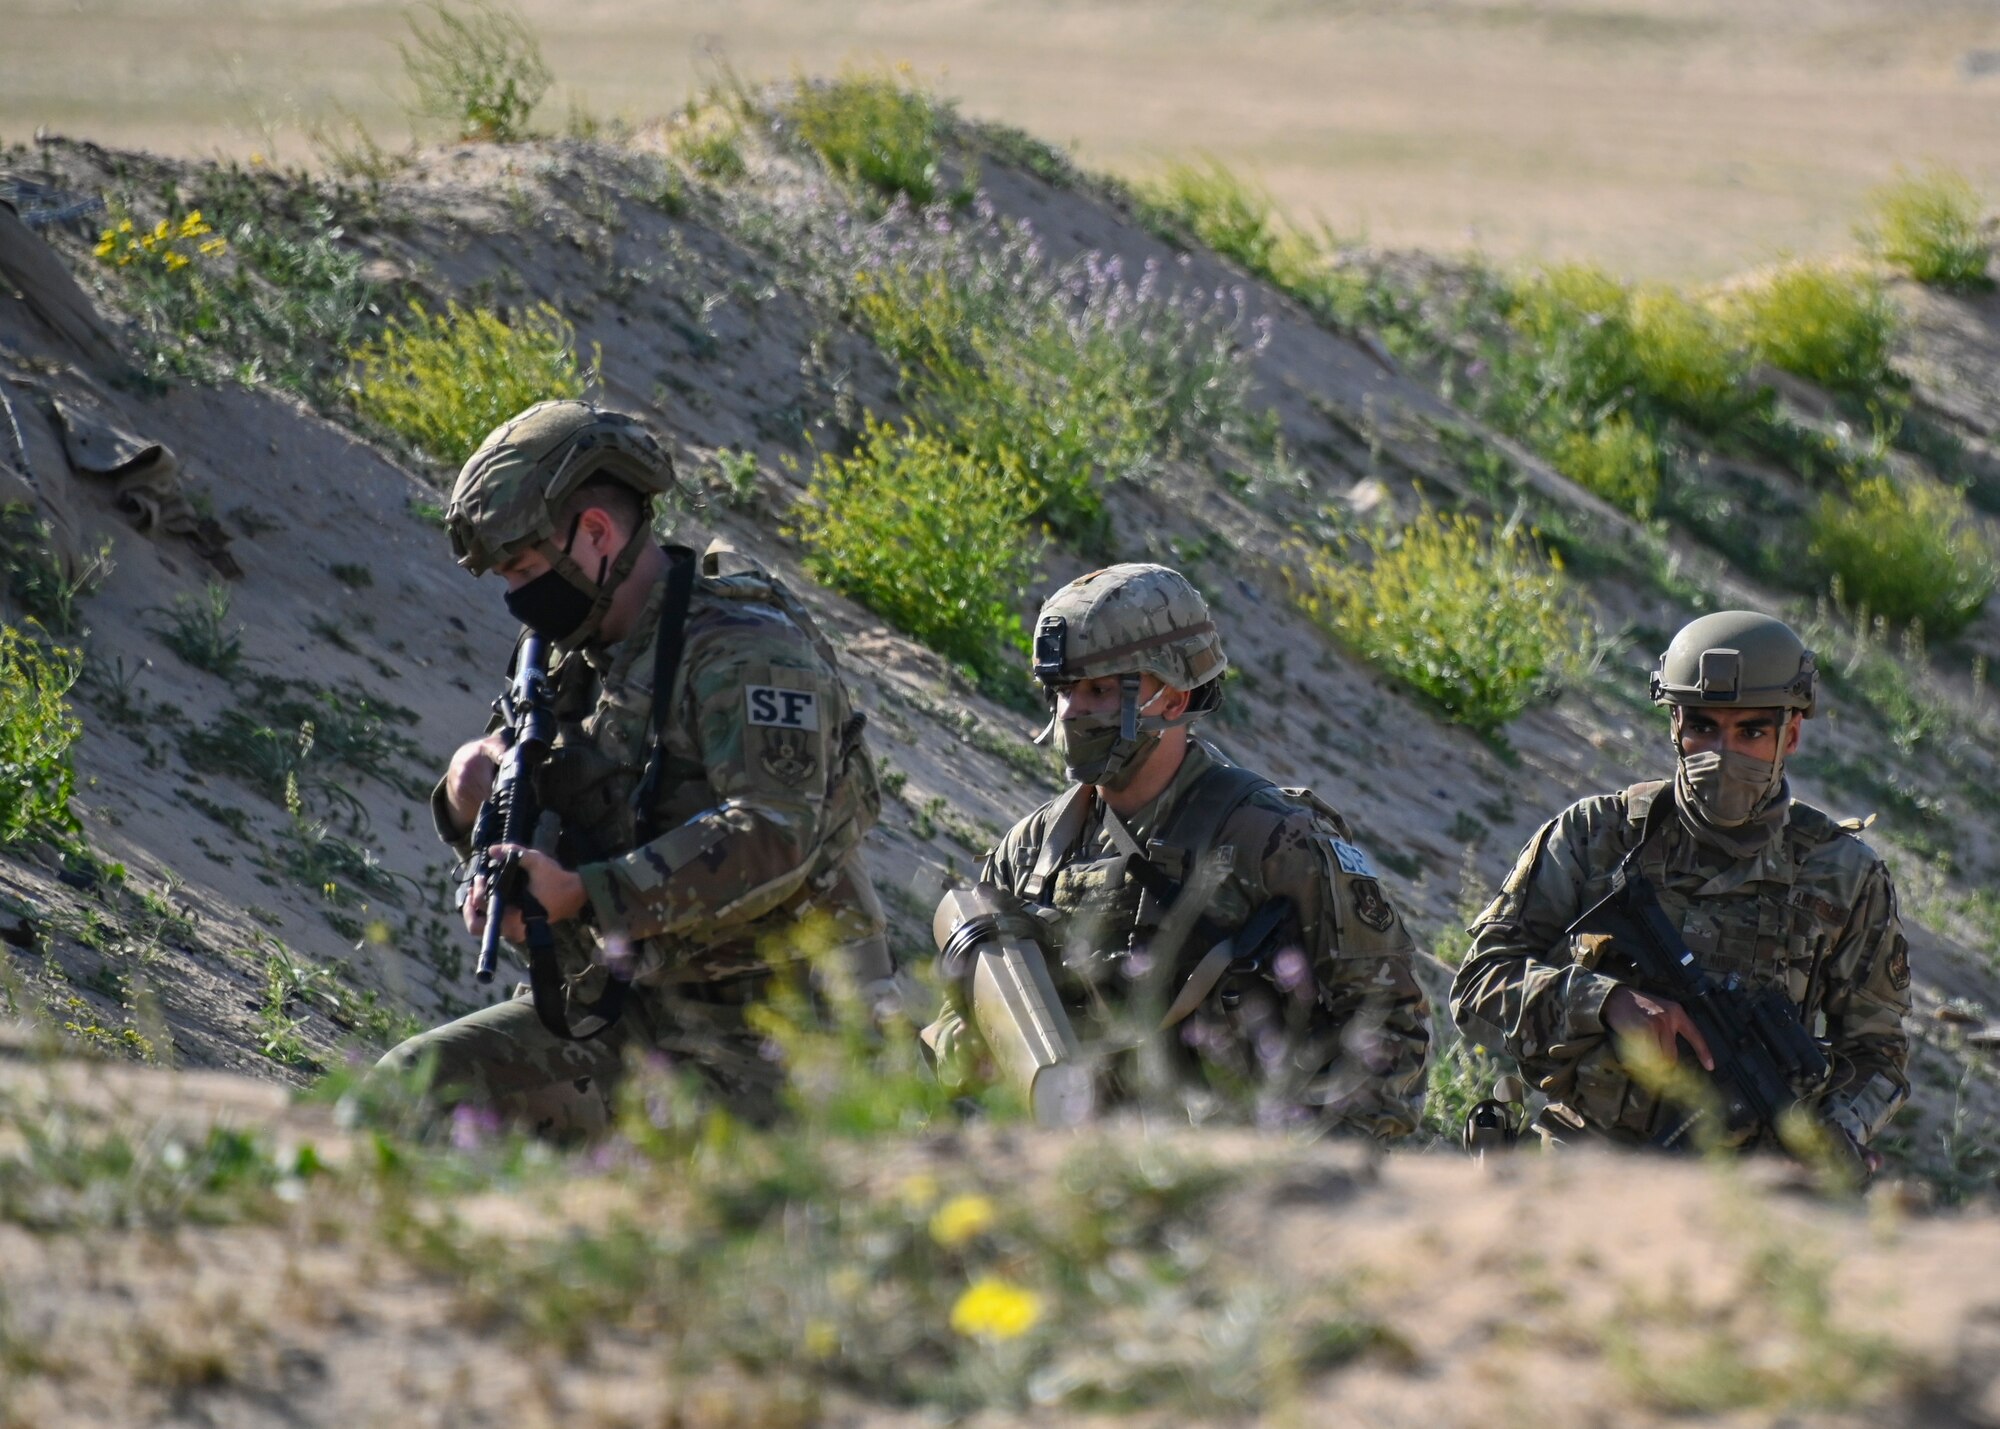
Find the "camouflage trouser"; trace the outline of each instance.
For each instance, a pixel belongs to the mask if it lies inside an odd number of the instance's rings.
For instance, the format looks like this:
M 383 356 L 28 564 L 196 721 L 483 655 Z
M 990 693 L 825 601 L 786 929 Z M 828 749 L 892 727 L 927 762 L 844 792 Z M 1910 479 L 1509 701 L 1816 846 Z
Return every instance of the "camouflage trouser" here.
M 381 1058 L 378 1069 L 405 1077 L 433 1057 L 432 1093 L 441 1105 L 480 1105 L 543 1136 L 590 1136 L 608 1126 L 618 1084 L 629 1059 L 654 1056 L 694 1068 L 730 1112 L 759 1124 L 776 1118 L 784 1075 L 783 1065 L 765 1054 L 764 1039 L 746 1025 L 744 1000 L 717 1001 L 700 990 L 637 990 L 621 1020 L 601 1036 L 582 1042 L 560 1040 L 540 1023 L 524 983 L 513 998 L 406 1040 Z

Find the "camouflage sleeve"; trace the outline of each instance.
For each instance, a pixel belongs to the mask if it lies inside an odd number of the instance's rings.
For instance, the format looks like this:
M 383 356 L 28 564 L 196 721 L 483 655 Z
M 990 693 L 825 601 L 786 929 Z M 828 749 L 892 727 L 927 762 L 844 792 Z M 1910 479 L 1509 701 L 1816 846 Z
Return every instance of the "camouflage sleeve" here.
M 1886 868 L 1877 860 L 1867 874 L 1847 925 L 1827 955 L 1827 992 L 1822 1004 L 1836 1064 L 1836 1081 L 1824 1104 L 1824 1114 L 1860 1144 L 1877 1136 L 1911 1094 L 1907 1071 L 1909 1048 L 1903 1022 L 1910 1009 L 1909 945 L 1900 925 L 1894 890 Z
M 801 886 L 823 832 L 828 762 L 837 752 L 839 731 L 831 728 L 833 679 L 802 633 L 789 626 L 768 625 L 750 634 L 739 625 L 687 651 L 680 710 L 703 762 L 715 805 L 626 854 L 578 867 L 597 926 L 605 937 L 636 940 L 689 934 L 750 923 L 784 902 Z
M 1576 964 L 1562 935 L 1581 910 L 1583 888 L 1590 875 L 1585 862 L 1593 819 L 1608 813 L 1589 801 L 1573 806 L 1534 834 L 1497 895 L 1471 926 L 1472 946 L 1454 978 L 1450 994 L 1453 1019 L 1470 1040 L 1507 1051 L 1532 1081 L 1545 1081 L 1604 1035 L 1603 1006 L 1618 981 Z
M 1383 1139 L 1407 1135 L 1420 1125 L 1425 1089 L 1425 1067 L 1430 1041 L 1428 1009 L 1412 968 L 1414 945 L 1365 854 L 1356 845 L 1320 832 L 1309 819 L 1296 819 L 1267 843 L 1260 870 L 1264 896 L 1288 896 L 1293 900 L 1330 1046 L 1322 1046 L 1308 1056 L 1310 1079 L 1303 1100 L 1322 1106 L 1333 1122 Z M 1278 981 L 1286 982 L 1281 951 Z

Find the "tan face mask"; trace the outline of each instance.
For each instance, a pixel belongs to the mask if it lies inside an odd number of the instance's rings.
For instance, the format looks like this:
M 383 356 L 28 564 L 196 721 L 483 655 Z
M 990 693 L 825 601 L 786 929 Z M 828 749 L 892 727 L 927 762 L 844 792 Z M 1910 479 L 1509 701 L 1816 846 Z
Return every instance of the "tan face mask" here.
M 1717 828 L 1736 828 L 1746 823 L 1758 813 L 1781 784 L 1783 776 L 1783 756 L 1768 760 L 1735 752 L 1713 751 L 1681 755 L 1676 787 L 1681 798 Z

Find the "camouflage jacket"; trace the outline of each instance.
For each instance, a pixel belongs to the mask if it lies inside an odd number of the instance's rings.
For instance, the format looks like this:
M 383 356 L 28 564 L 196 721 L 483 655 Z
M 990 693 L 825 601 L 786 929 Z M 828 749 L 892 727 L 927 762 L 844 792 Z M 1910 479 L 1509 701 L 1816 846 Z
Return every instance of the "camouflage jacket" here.
M 1698 842 L 1678 818 L 1666 822 L 1641 857 L 1666 912 L 1704 969 L 1783 989 L 1806 1023 L 1830 1042 L 1836 1074 L 1820 1108 L 1826 1117 L 1862 1143 L 1873 1138 L 1906 1100 L 1908 1047 L 1901 1021 L 1909 1006 L 1910 962 L 1887 869 L 1863 842 L 1812 806 L 1793 799 L 1768 848 L 1753 858 L 1737 858 Z M 1638 839 L 1661 782 L 1577 802 L 1535 833 L 1497 896 L 1472 926 L 1473 944 L 1452 985 L 1452 1013 L 1468 1037 L 1506 1050 L 1543 1089 L 1613 1140 L 1642 1142 L 1661 1130 L 1665 1107 L 1621 1069 L 1602 1020 L 1604 1001 L 1632 974 L 1613 949 L 1565 938 L 1565 929 L 1608 890 L 1610 877 Z
M 1382 1136 L 1413 1131 L 1420 1117 L 1429 1031 L 1425 1002 L 1411 970 L 1412 942 L 1340 815 L 1313 799 L 1264 788 L 1234 808 L 1205 853 L 1168 848 L 1161 842 L 1196 783 L 1221 759 L 1196 739 L 1171 784 L 1154 802 L 1124 823 L 1155 868 L 1183 884 L 1181 896 L 1165 907 L 1129 871 L 1128 851 L 1097 804 L 1044 885 L 1036 870 L 1062 801 L 1052 801 L 1018 823 L 987 858 L 982 877 L 1030 901 L 1054 905 L 1050 970 L 1087 1046 L 1090 1028 L 1114 1044 L 1146 1039 L 1203 955 L 1276 896 L 1292 903 L 1254 969 L 1232 971 L 1170 1035 L 1167 1072 L 1226 1101 L 1285 1116 L 1296 1108 Z M 1111 1098 L 1139 1093 L 1143 1066 L 1110 1067 Z
M 703 557 L 686 620 L 684 652 L 665 711 L 662 773 L 649 819 L 655 836 L 641 843 L 634 794 L 647 762 L 657 630 L 666 587 L 661 581 L 622 641 L 566 654 L 552 668 L 559 733 L 535 783 L 544 811 L 536 842 L 583 878 L 588 900 L 582 915 L 554 927 L 564 968 L 584 982 L 572 991 L 594 999 L 607 962 L 643 986 L 711 982 L 758 970 L 798 954 L 801 936 L 853 946 L 888 972 L 881 908 L 861 863 L 859 844 L 880 810 L 875 775 L 832 652 L 801 607 L 769 576 L 754 567 L 722 575 L 718 552 Z M 434 801 L 442 831 L 448 828 L 441 788 Z M 802 935 L 801 924 L 823 917 L 824 926 Z

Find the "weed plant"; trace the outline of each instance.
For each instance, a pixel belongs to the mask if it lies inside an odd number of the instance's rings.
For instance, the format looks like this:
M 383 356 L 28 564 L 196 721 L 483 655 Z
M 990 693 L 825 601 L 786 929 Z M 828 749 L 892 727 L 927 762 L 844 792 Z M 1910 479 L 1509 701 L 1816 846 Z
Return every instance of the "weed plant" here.
M 721 183 L 735 182 L 745 176 L 748 167 L 743 152 L 743 127 L 732 109 L 718 105 L 701 105 L 691 100 L 680 120 L 668 134 L 666 142 L 669 153 L 700 177 Z
M 1671 288 L 1652 286 L 1631 293 L 1626 319 L 1633 347 L 1633 369 L 1636 388 L 1666 412 L 1711 436 L 1727 436 L 1769 409 L 1770 393 L 1750 383 L 1751 355 L 1741 338 L 1712 306 Z
M 1723 308 L 1756 358 L 1834 391 L 1868 399 L 1892 384 L 1890 357 L 1898 326 L 1894 307 L 1879 282 L 1866 274 L 1823 263 L 1794 261 L 1729 292 Z
M 1473 515 L 1426 510 L 1405 528 L 1368 527 L 1342 548 L 1310 551 L 1299 605 L 1323 627 L 1366 659 L 1433 700 L 1447 717 L 1486 735 L 1496 731 L 1535 700 L 1558 686 L 1584 644 L 1574 596 L 1557 560 L 1543 553 L 1528 532 L 1512 524 L 1497 528 Z
M 291 188 L 231 166 L 205 170 L 192 182 L 200 206 L 178 214 L 175 194 L 167 194 L 166 213 L 150 230 L 135 225 L 130 210 L 139 200 L 129 193 L 115 198 L 114 211 L 125 215 L 104 231 L 95 250 L 112 295 L 136 315 L 147 370 L 153 377 L 211 381 L 227 375 L 247 383 L 266 381 L 317 401 L 329 397 L 326 379 L 354 341 L 375 294 L 362 275 L 363 257 L 347 244 L 329 206 L 308 183 Z
M 872 419 L 852 456 L 822 453 L 812 471 L 808 500 L 794 515 L 794 532 L 806 546 L 806 568 L 816 579 L 858 600 L 898 627 L 990 683 L 1017 669 L 1028 644 L 1020 609 L 1039 554 L 1031 518 L 1037 499 L 1024 464 L 1003 449 L 990 461 L 912 423 L 898 428 Z
M 155 632 L 186 664 L 228 680 L 236 676 L 242 668 L 245 658 L 242 643 L 243 626 L 230 620 L 232 597 L 229 588 L 220 582 L 210 582 L 200 596 L 178 595 L 173 605 L 168 626 Z
M 1987 274 L 1992 247 L 1983 225 L 1983 207 L 1978 192 L 1961 173 L 1936 167 L 1919 174 L 1902 174 L 1897 180 L 1874 191 L 1869 198 L 1869 218 L 1860 235 L 1874 256 L 1922 283 L 1948 288 L 1977 289 L 1992 286 Z
M 449 124 L 460 139 L 510 143 L 527 136 L 527 124 L 554 78 L 544 59 L 538 39 L 515 8 L 498 0 L 468 0 L 463 4 L 433 0 L 413 7 L 408 17 L 411 40 L 399 47 L 405 72 L 415 92 L 414 114 Z
M 441 466 L 456 468 L 490 431 L 531 404 L 545 400 L 581 397 L 595 383 L 602 352 L 594 348 L 588 367 L 579 364 L 574 327 L 546 303 L 522 311 L 511 325 L 491 309 L 466 308 L 451 300 L 441 315 L 413 302 L 406 320 L 391 320 L 377 339 L 353 352 L 352 400 L 363 417 L 400 438 Z
M 890 71 L 847 67 L 837 79 L 820 83 L 801 80 L 783 113 L 833 173 L 872 192 L 881 202 L 901 197 L 922 208 L 945 197 L 942 146 L 947 127 L 947 111 L 937 99 L 914 82 L 907 65 Z M 953 198 L 961 204 L 971 197 L 969 184 Z
M 869 264 L 851 300 L 858 319 L 900 368 L 913 405 L 924 421 L 991 467 L 1017 461 L 1029 476 L 1038 511 L 1063 538 L 1094 549 L 1105 537 L 1099 483 L 1146 476 L 1162 458 L 1240 435 L 1247 427 L 1248 359 L 1267 338 L 1260 326 L 1242 343 L 1241 293 L 1205 293 L 1170 287 L 1169 270 L 1149 263 L 1135 283 L 1127 282 L 1121 261 L 1092 254 L 1052 270 L 1030 228 L 997 222 L 982 208 L 975 225 L 931 231 L 924 241 L 888 241 L 881 264 Z
M 1643 520 L 1651 517 L 1661 494 L 1662 463 L 1659 445 L 1649 433 L 1622 412 L 1591 428 L 1565 432 L 1551 441 L 1550 459 L 1561 473 L 1612 504 Z
M 1850 599 L 1893 622 L 1918 625 L 1934 638 L 1946 638 L 1963 629 L 1981 610 L 2000 576 L 1994 553 L 1961 494 L 1922 478 L 1898 482 L 1882 475 L 1860 483 L 1850 496 L 1826 493 L 1810 519 L 1811 552 Z
M 73 566 L 60 555 L 53 532 L 28 506 L 17 504 L 0 507 L 0 562 L 7 594 L 24 613 L 57 637 L 82 633 L 78 602 L 96 592 L 113 569 L 111 540 L 102 540 L 96 550 Z
M 81 658 L 72 651 L 46 647 L 16 627 L 0 625 L 0 846 L 10 846 L 32 837 L 49 837 L 67 843 L 80 828 L 70 804 L 75 782 L 70 750 L 82 730 L 65 697 L 81 671 Z

